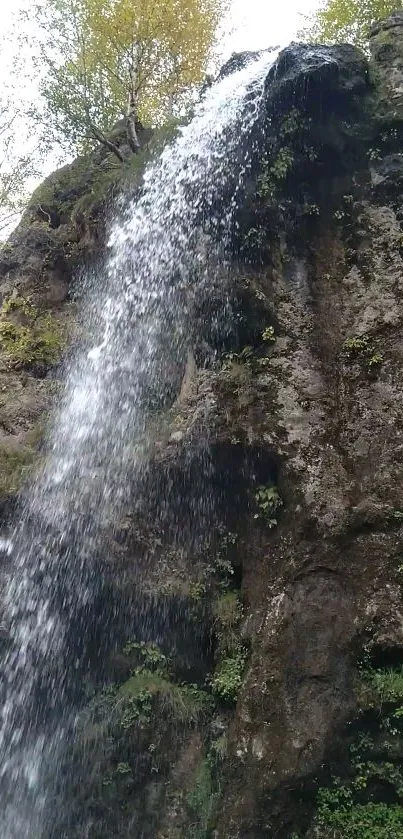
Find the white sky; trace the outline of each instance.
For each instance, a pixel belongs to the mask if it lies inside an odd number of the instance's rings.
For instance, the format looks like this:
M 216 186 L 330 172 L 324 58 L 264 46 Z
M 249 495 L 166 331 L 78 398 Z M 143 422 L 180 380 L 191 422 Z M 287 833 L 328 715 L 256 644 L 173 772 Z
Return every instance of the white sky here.
M 275 2 L 268 0 L 232 0 L 232 5 L 229 22 L 229 28 L 233 30 L 229 34 L 225 50 L 225 58 L 233 52 L 245 50 L 254 50 L 271 46 L 285 46 L 296 37 L 297 31 L 304 27 L 304 17 L 318 7 L 319 2 L 314 0 L 279 0 Z
M 285 45 L 295 38 L 297 32 L 304 24 L 303 16 L 307 14 L 319 5 L 319 0 L 280 0 L 276 3 L 269 0 L 231 0 L 231 10 L 228 22 L 228 34 L 223 45 L 223 51 L 225 60 L 232 52 L 252 49 L 258 49 L 270 46 Z M 9 4 L 4 0 L 0 0 L 2 25 L 3 30 L 7 29 L 11 22 L 12 18 L 22 7 L 29 9 L 30 4 L 29 0 L 16 0 Z

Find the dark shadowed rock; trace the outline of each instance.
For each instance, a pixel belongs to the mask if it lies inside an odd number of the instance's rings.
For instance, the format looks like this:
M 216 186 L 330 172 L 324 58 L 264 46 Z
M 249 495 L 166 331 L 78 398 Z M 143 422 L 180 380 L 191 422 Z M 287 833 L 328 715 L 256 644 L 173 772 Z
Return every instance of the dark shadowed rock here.
M 344 93 L 351 95 L 363 93 L 368 85 L 368 67 L 367 60 L 359 50 L 350 45 L 318 46 L 299 44 L 292 44 L 281 52 L 276 63 L 269 73 L 267 79 L 267 88 L 269 96 L 276 95 L 280 88 L 285 96 L 294 95 L 298 100 L 300 105 L 308 102 L 318 94 L 323 96 L 324 91 L 340 95 Z

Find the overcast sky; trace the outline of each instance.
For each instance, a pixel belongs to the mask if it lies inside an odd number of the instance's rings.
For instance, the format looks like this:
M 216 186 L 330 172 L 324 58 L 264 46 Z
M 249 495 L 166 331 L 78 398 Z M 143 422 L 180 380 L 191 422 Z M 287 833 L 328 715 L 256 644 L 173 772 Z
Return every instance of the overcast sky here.
M 231 52 L 252 49 L 258 49 L 270 46 L 285 46 L 295 37 L 297 33 L 304 25 L 304 17 L 319 5 L 318 0 L 281 0 L 274 2 L 270 0 L 232 0 L 231 12 L 229 18 L 229 32 L 225 49 L 225 59 Z
M 269 0 L 231 0 L 231 11 L 229 15 L 226 35 L 223 46 L 224 58 L 227 58 L 229 53 L 250 49 L 257 49 L 277 45 L 285 45 L 296 36 L 297 31 L 304 25 L 303 17 L 319 4 L 319 0 L 280 0 L 276 3 Z M 11 24 L 12 16 L 22 7 L 29 9 L 30 4 L 29 0 L 15 0 L 11 4 L 0 0 L 3 31 Z

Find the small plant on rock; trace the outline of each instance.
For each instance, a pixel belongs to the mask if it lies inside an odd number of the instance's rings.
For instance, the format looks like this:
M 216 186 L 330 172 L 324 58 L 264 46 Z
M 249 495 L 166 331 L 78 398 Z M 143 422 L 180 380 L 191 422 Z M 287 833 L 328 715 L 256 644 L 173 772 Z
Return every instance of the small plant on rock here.
M 211 679 L 211 687 L 213 694 L 226 702 L 235 703 L 243 680 L 243 675 L 247 654 L 246 648 L 242 646 L 238 646 L 238 648 L 230 655 L 222 659 L 219 663 L 216 670 Z
M 123 654 L 127 656 L 134 655 L 140 659 L 142 667 L 146 667 L 155 670 L 165 670 L 168 664 L 168 659 L 161 651 L 157 645 L 153 643 L 147 643 L 143 641 L 139 642 L 132 641 L 127 643 L 123 650 Z
M 273 325 L 265 328 L 262 334 L 262 339 L 264 342 L 271 343 L 275 343 L 276 339 L 276 338 Z
M 343 344 L 343 351 L 346 358 L 350 361 L 358 360 L 360 359 L 365 362 L 368 369 L 373 369 L 378 366 L 383 362 L 383 355 L 376 351 L 373 341 L 366 335 L 361 336 L 353 336 L 346 339 Z
M 361 336 L 356 336 L 348 338 L 344 341 L 343 346 L 343 350 L 351 356 L 360 354 L 368 352 L 368 351 L 372 345 L 368 336 L 365 335 Z
M 245 346 L 238 352 L 229 352 L 224 354 L 223 361 L 223 368 L 227 370 L 229 366 L 233 364 L 241 364 L 249 367 L 251 363 L 253 356 L 253 348 L 250 346 Z
M 214 601 L 213 607 L 214 625 L 221 653 L 236 650 L 239 645 L 240 624 L 243 614 L 243 610 L 239 595 L 237 591 L 227 591 Z
M 382 363 L 383 359 L 383 356 L 379 353 L 374 353 L 368 360 L 368 367 L 371 368 L 376 366 Z
M 255 499 L 256 503 L 259 508 L 259 513 L 255 513 L 254 518 L 257 519 L 262 518 L 270 529 L 276 527 L 278 522 L 276 516 L 277 511 L 282 507 L 283 503 L 276 486 L 272 485 L 265 486 L 261 484 L 257 489 L 255 493 Z
M 276 158 L 270 163 L 266 160 L 262 167 L 262 172 L 258 180 L 257 187 L 257 193 L 260 199 L 273 198 L 277 187 L 282 180 L 284 180 L 294 165 L 294 155 L 292 151 L 289 147 L 285 146 L 279 150 Z

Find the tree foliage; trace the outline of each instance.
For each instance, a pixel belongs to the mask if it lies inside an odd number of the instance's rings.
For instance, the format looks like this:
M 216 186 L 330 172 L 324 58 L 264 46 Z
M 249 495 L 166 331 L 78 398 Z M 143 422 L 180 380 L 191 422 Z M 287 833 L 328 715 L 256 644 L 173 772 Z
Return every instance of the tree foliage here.
M 43 33 L 51 33 L 42 40 L 40 61 L 43 77 L 41 88 L 51 122 L 59 136 L 67 139 L 74 150 L 85 148 L 96 140 L 102 140 L 115 122 L 123 117 L 127 120 L 129 142 L 134 151 L 137 144 L 136 118 L 149 124 L 160 122 L 183 106 L 193 86 L 201 83 L 212 55 L 217 27 L 224 9 L 224 0 L 43 0 L 36 8 L 36 18 Z
M 368 41 L 368 34 L 370 26 L 376 21 L 391 14 L 395 10 L 403 7 L 403 0 L 327 0 L 317 11 L 313 16 L 308 27 L 300 34 L 304 39 L 317 42 L 328 43 L 335 43 L 348 42 L 366 48 Z

